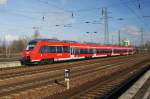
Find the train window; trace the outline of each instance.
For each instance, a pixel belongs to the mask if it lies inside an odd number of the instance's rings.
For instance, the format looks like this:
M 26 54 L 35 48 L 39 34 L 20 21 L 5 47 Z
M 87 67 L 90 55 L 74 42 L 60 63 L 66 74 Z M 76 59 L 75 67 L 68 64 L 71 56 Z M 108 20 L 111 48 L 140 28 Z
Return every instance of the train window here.
M 40 49 L 40 53 L 44 53 L 48 52 L 48 46 L 42 46 Z
M 114 49 L 115 54 L 116 53 L 123 52 L 127 52 L 127 50 L 125 48 L 124 50 L 120 49 Z
M 57 51 L 58 53 L 62 53 L 63 52 L 62 47 L 63 46 L 57 46 Z
M 105 49 L 103 49 L 103 53 L 107 53 L 107 50 Z
M 98 50 L 97 48 L 96 53 L 101 53 L 103 51 L 99 49 Z
M 75 52 L 76 56 L 78 54 L 80 54 L 80 50 L 76 48 L 75 47 Z
M 89 49 L 85 49 L 85 54 L 89 54 Z
M 110 49 L 96 49 L 96 53 L 112 53 L 112 50 Z
M 93 54 L 93 49 L 89 49 L 89 54 Z
M 82 49 L 84 50 L 84 54 L 87 54 L 88 53 L 88 49 Z
M 80 49 L 75 49 L 75 54 L 80 54 Z
M 33 50 L 35 46 L 36 45 L 27 45 L 26 50 Z
M 26 48 L 26 50 L 33 50 L 35 46 L 37 43 L 38 42 L 29 42 Z
M 83 49 L 80 49 L 80 54 L 83 54 Z
M 88 49 L 80 49 L 80 54 L 88 54 Z
M 107 49 L 107 53 L 112 53 L 112 50 L 111 49 Z
M 48 52 L 51 53 L 56 53 L 56 46 L 49 46 L 49 48 Z
M 103 49 L 103 51 L 102 49 L 103 53 L 106 53 L 107 50 Z
M 83 50 L 81 48 L 80 50 L 80 54 L 83 54 Z
M 123 52 L 127 52 L 127 50 L 125 49 L 123 50 L 121 51 Z
M 85 53 L 84 49 L 80 49 L 80 54 L 84 54 Z
M 63 52 L 65 53 L 69 53 L 70 51 L 70 47 L 66 46 L 63 46 Z
M 116 53 L 120 52 L 116 49 L 114 49 L 114 52 Z

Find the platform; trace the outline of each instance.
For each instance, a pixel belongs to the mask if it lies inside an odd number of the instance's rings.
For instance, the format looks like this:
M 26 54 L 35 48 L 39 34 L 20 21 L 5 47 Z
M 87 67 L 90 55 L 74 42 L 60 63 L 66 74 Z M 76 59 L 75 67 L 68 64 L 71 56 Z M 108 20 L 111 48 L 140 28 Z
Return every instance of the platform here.
M 14 61 L 10 62 L 0 62 L 0 68 L 12 67 L 16 67 L 21 66 L 20 62 L 18 61 Z
M 123 94 L 118 98 L 120 99 L 150 99 L 150 70 L 149 70 L 137 81 Z

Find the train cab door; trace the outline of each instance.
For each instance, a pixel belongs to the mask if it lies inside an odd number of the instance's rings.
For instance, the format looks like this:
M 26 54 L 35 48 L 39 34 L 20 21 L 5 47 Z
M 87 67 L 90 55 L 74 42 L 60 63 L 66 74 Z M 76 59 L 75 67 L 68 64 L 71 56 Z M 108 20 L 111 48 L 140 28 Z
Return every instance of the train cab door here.
M 96 48 L 93 48 L 93 56 L 96 57 Z
M 75 49 L 72 47 L 70 47 L 71 58 L 73 59 L 75 56 Z
M 112 56 L 114 55 L 114 49 L 112 49 L 111 57 Z

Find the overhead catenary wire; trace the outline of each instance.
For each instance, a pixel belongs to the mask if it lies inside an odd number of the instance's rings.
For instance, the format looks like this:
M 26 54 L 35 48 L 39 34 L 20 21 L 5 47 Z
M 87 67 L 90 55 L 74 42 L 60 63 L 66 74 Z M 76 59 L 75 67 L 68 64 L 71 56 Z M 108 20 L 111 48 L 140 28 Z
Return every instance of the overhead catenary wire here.
M 140 16 L 129 6 L 121 0 L 120 0 L 122 5 L 123 5 L 127 8 L 128 8 L 130 12 L 131 10 L 131 12 L 138 20 L 141 25 L 146 27 L 149 25 L 147 24 L 143 21 L 141 16 Z M 141 24 L 141 23 L 142 23 L 143 24 Z
M 73 18 L 79 17 L 77 16 L 73 13 L 78 13 L 83 12 L 97 10 L 98 12 L 101 8 L 102 7 L 93 8 L 85 9 L 71 10 L 65 10 L 60 7 L 61 10 L 60 13 L 58 12 L 60 11 L 57 12 L 56 10 L 56 13 L 55 12 L 54 10 L 55 15 L 56 14 L 61 14 L 63 14 L 63 10 L 66 11 L 68 11 L 69 12 L 71 17 L 70 18 L 72 17 Z M 24 12 L 22 9 L 22 13 L 19 13 L 19 11 L 15 11 L 18 12 L 16 15 L 18 14 L 18 16 L 24 17 L 28 19 L 32 19 L 39 20 L 41 19 L 41 21 L 45 21 L 43 22 L 48 21 L 45 19 L 49 18 L 45 15 L 42 14 L 44 13 L 42 12 L 39 13 L 41 16 L 41 18 L 35 17 L 30 17 L 30 15 L 22 14 Z M 120 5 L 120 3 L 115 3 L 117 4 L 112 4 L 108 5 L 108 8 L 111 7 L 118 5 Z M 86 24 L 83 22 L 77 22 L 75 23 L 71 23 L 74 24 Z M 52 12 L 50 11 L 45 11 L 44 14 L 45 12 L 49 13 L 53 13 L 53 10 Z M 38 13 L 38 12 L 39 11 L 35 12 L 37 11 L 33 11 L 33 13 Z M 95 24 L 98 23 L 100 23 L 100 20 L 99 22 L 95 22 Z M 32 13 L 32 10 L 31 12 L 29 11 L 29 13 Z M 91 19 L 87 20 L 90 21 L 91 21 Z M 55 27 L 55 23 L 53 26 Z M 50 3 L 47 4 L 48 6 Z M 59 24 L 62 26 L 64 25 Z M 89 23 L 92 24 L 92 22 Z M 42 1 L 44 0 L 39 0 Z M 28 11 L 26 11 L 27 12 L 28 14 Z M 142 19 L 137 19 L 140 20 Z M 130 2 L 129 0 L 128 2 Z M 46 5 L 46 1 L 45 3 Z M 42 17 L 44 16 L 44 18 Z M 84 17 L 83 19 L 85 19 Z
M 142 7 L 143 4 L 144 3 L 139 0 L 135 0 L 138 2 L 133 1 L 135 2 L 131 1 L 131 2 L 135 7 L 136 8 L 138 9 L 135 10 L 141 14 L 141 17 L 145 18 L 143 17 L 145 16 L 143 11 L 144 7 L 143 5 Z M 138 4 L 141 6 L 137 8 L 137 5 Z
M 88 11 L 98 10 L 98 11 L 102 9 L 102 7 L 98 7 L 85 9 L 69 10 L 66 10 L 62 8 L 64 7 L 59 7 L 55 5 L 54 7 L 60 10 L 60 11 L 55 11 L 57 12 L 53 11 L 46 11 L 48 12 L 41 11 L 43 12 L 37 11 L 30 11 L 20 10 L 16 10 L 16 12 L 23 12 L 35 14 L 36 12 L 36 14 L 40 14 L 43 15 L 43 13 L 53 13 L 58 14 L 62 14 L 65 12 L 61 12 L 61 11 L 65 11 L 70 13 L 70 15 L 74 17 L 74 13 Z M 46 6 L 52 5 L 54 5 L 48 2 L 50 1 L 40 0 L 36 0 L 42 3 L 48 5 Z M 120 3 L 114 3 L 116 4 L 111 4 L 105 7 L 107 7 L 108 8 L 113 6 L 120 5 Z M 132 2 L 130 1 L 126 1 L 125 3 Z
M 80 12 L 81 11 L 82 12 L 82 11 L 99 10 L 101 9 L 101 7 L 98 8 L 80 9 L 79 10 L 64 10 L 65 11 L 69 12 L 71 15 L 72 18 L 76 16 L 74 14 L 75 12 Z M 50 4 L 51 5 L 50 3 L 48 3 L 48 1 L 43 1 L 43 0 L 37 0 L 40 1 L 42 3 L 49 5 Z M 45 12 L 41 12 L 42 13 L 33 11 L 33 12 L 31 11 L 31 12 L 29 11 L 29 13 L 40 13 L 41 14 L 41 18 L 43 16 L 43 13 L 45 13 Z M 35 19 L 33 17 L 30 17 L 30 16 L 26 15 L 24 17 L 29 18 L 29 19 Z M 116 3 L 116 4 L 111 4 L 108 7 L 114 6 L 113 5 L 116 5 L 120 3 Z M 57 8 L 63 11 L 63 9 L 60 7 L 55 6 Z M 63 14 L 63 12 L 57 12 L 57 14 Z M 54 13 L 50 11 L 51 12 L 47 11 L 47 12 L 49 12 L 49 13 Z M 20 16 L 24 16 L 21 13 Z M 24 11 L 21 11 L 21 12 L 24 12 Z M 46 18 L 46 16 L 44 16 Z M 128 1 L 129 2 L 129 1 Z M 19 11 L 18 11 L 19 12 Z M 28 11 L 27 12 L 28 12 Z M 55 12 L 54 12 L 55 13 Z M 19 13 L 18 13 L 19 14 Z M 44 19 L 44 18 L 43 18 Z M 38 19 L 37 20 L 38 20 Z
M 104 7 L 97 7 L 89 8 L 81 9 L 71 10 L 67 10 L 62 7 L 59 6 L 59 7 L 48 2 L 49 1 L 40 0 L 36 0 L 40 2 L 40 3 L 47 4 L 45 5 L 50 6 L 51 5 L 60 10 L 64 10 L 64 11 L 72 13 L 73 11 L 73 13 L 80 12 L 90 12 L 94 10 L 98 10 L 98 11 L 102 9 Z M 120 5 L 120 3 L 118 3 L 112 4 L 114 3 L 107 5 L 105 7 L 110 8 L 113 7 L 117 7 L 115 6 Z M 129 3 L 131 1 L 129 0 L 130 1 L 125 1 L 125 3 Z

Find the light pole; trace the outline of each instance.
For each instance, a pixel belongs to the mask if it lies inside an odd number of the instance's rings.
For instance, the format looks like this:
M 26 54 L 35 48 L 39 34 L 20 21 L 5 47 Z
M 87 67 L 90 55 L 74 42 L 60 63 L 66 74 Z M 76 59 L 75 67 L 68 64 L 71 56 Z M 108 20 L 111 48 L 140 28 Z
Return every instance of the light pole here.
M 118 32 L 118 43 L 120 47 L 121 45 L 121 40 L 120 29 Z
M 119 30 L 118 33 L 118 45 L 121 46 L 121 30 Z M 123 18 L 119 18 L 116 20 L 122 21 L 125 19 Z

